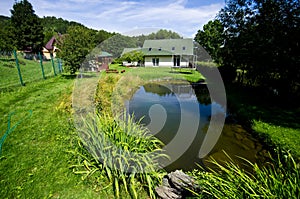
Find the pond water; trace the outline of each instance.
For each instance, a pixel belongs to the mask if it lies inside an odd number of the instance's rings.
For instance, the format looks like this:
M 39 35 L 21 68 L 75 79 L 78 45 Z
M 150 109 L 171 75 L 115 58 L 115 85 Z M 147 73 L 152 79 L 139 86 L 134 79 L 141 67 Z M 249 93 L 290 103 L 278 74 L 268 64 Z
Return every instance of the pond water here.
M 171 171 L 177 169 L 190 170 L 196 168 L 200 165 L 205 168 L 214 168 L 214 165 L 210 163 L 209 159 L 213 158 L 221 163 L 225 160 L 229 160 L 228 156 L 234 160 L 242 167 L 247 167 L 239 157 L 243 157 L 253 162 L 264 162 L 268 155 L 262 144 L 251 136 L 242 126 L 235 123 L 229 124 L 225 124 L 220 137 L 218 135 L 213 142 L 214 146 L 204 158 L 199 158 L 199 151 L 203 146 L 211 116 L 215 114 L 226 114 L 224 108 L 216 102 L 211 102 L 206 85 L 202 84 L 192 85 L 185 83 L 176 83 L 172 84 L 168 83 L 151 83 L 139 87 L 130 100 L 126 102 L 127 112 L 134 115 L 137 121 L 141 119 L 141 123 L 147 127 L 153 134 L 165 144 L 166 153 L 170 156 L 170 160 L 164 163 L 166 171 Z

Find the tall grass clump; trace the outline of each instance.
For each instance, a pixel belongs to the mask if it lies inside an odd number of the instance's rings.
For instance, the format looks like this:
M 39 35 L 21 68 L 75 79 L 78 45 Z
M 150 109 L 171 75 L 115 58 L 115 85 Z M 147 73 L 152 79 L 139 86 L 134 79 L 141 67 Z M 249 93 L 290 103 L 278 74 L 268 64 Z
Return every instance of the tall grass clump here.
M 243 170 L 233 162 L 227 162 L 224 166 L 213 160 L 211 161 L 218 167 L 218 171 L 205 172 L 201 171 L 194 171 L 193 175 L 194 175 L 203 190 L 201 194 L 197 193 L 198 198 L 295 198 L 295 199 L 300 197 L 300 176 L 299 165 L 289 152 L 283 153 L 281 151 L 276 159 L 272 159 L 272 162 L 261 168 L 256 164 L 251 163 L 245 159 L 245 161 L 252 166 L 253 172 L 250 173 Z
M 110 114 L 103 113 L 95 116 L 90 116 L 84 119 L 83 125 L 80 134 L 81 141 L 85 149 L 89 152 L 91 156 L 85 156 L 83 163 L 73 167 L 83 167 L 86 169 L 85 176 L 96 175 L 100 177 L 105 176 L 109 181 L 113 185 L 116 197 L 120 198 L 120 189 L 123 188 L 125 192 L 130 194 L 134 198 L 138 198 L 138 190 L 142 187 L 148 191 L 148 195 L 152 198 L 155 198 L 154 188 L 161 182 L 162 178 L 165 174 L 162 170 L 158 171 L 159 167 L 159 159 L 166 157 L 161 148 L 163 146 L 162 142 L 149 133 L 148 129 L 145 128 L 134 122 L 133 117 L 125 114 L 117 118 L 112 117 Z

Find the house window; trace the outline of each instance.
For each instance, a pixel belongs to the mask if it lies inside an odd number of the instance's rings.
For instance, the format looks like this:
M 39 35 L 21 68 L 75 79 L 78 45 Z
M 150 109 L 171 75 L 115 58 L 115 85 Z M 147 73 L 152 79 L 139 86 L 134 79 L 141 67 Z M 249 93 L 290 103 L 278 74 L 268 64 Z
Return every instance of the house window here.
M 159 66 L 159 58 L 152 58 L 153 67 L 154 66 Z
M 172 47 L 173 52 L 175 49 L 175 47 Z
M 186 48 L 184 45 L 182 49 L 183 50 L 184 50 L 185 52 Z

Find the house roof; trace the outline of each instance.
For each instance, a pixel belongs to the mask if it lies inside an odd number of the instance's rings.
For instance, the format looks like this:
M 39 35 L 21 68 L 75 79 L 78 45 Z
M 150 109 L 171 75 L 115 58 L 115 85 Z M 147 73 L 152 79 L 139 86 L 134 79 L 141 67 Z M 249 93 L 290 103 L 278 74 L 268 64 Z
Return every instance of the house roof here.
M 141 52 L 146 56 L 170 56 L 175 55 L 172 52 L 161 49 L 151 48 L 125 48 L 123 51 L 122 55 L 120 56 L 122 56 L 127 53 L 135 51 L 139 51 Z
M 49 50 L 53 50 L 54 48 L 54 44 L 56 41 L 56 39 L 54 35 L 47 43 L 45 46 L 46 49 Z
M 175 55 L 172 52 L 161 49 L 153 48 L 143 48 L 139 50 L 146 56 L 170 56 Z
M 163 39 L 161 40 L 145 40 L 143 47 L 143 48 L 150 49 L 148 48 L 157 49 L 161 49 L 165 51 L 168 51 L 175 55 L 193 55 L 193 39 Z

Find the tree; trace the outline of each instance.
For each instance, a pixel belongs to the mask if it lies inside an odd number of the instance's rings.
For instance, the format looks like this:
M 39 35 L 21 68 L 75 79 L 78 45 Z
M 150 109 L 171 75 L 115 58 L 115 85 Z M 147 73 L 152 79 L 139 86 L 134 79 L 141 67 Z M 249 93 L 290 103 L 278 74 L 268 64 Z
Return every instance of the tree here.
M 243 71 L 248 83 L 255 85 L 259 85 L 278 89 L 282 93 L 296 91 L 299 86 L 300 72 L 299 68 L 300 60 L 299 54 L 300 42 L 300 31 L 299 27 L 300 21 L 300 8 L 299 1 L 291 0 L 229 0 L 226 5 L 219 13 L 217 18 L 224 27 L 224 46 L 221 50 L 220 55 L 224 65 L 230 66 Z
M 16 41 L 17 49 L 22 50 L 30 49 L 34 52 L 37 52 L 41 50 L 43 46 L 43 38 L 44 40 L 43 28 L 40 20 L 33 9 L 32 5 L 26 0 L 21 0 L 20 2 L 16 2 L 13 6 L 13 8 L 11 11 L 11 22 L 13 27 L 14 37 Z
M 144 55 L 141 51 L 135 50 L 124 54 L 120 59 L 123 61 L 127 61 L 128 63 L 135 62 L 141 63 L 144 62 Z
M 78 70 L 85 59 L 86 55 L 95 47 L 95 40 L 94 35 L 95 37 L 94 31 L 91 30 L 87 28 L 79 26 L 70 26 L 68 30 L 67 29 L 67 34 L 57 43 L 59 43 L 58 48 L 61 50 L 58 52 L 58 56 L 64 60 L 65 66 L 68 71 L 72 74 L 74 74 Z
M 224 35 L 223 37 L 224 28 L 220 21 L 218 20 L 212 20 L 214 21 L 210 21 L 205 25 L 203 26 L 203 30 L 199 30 L 195 37 L 195 41 L 199 43 L 210 55 L 217 63 L 221 63 L 220 54 L 220 49 L 221 47 L 224 43 Z
M 0 51 L 12 51 L 15 47 L 15 40 L 13 38 L 13 32 L 11 24 L 9 20 L 1 20 L 0 23 L 0 28 L 1 26 L 0 33 Z

